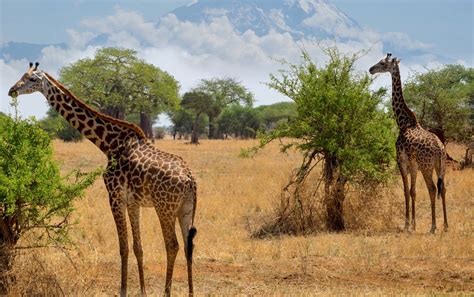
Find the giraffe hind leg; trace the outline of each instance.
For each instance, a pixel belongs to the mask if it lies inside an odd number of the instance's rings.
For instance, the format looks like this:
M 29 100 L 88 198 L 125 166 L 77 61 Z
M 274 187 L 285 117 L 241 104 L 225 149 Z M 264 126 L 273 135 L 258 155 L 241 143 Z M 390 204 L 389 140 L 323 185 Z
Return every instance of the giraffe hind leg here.
M 442 201 L 443 210 L 444 224 L 444 231 L 447 231 L 448 229 L 447 211 L 446 206 L 446 190 L 444 186 L 443 187 L 441 191 Z
M 180 226 L 182 233 L 184 245 L 184 249 L 187 262 L 187 267 L 189 292 L 189 296 L 193 296 L 193 288 L 192 265 L 193 243 L 193 239 L 197 232 L 196 228 L 193 225 L 194 207 L 195 207 L 193 199 L 188 199 L 184 201 L 184 202 L 179 211 L 178 218 Z
M 444 227 L 444 231 L 448 230 L 447 212 L 446 205 L 446 189 L 444 183 L 444 178 L 446 167 L 445 161 L 442 157 L 439 159 L 439 163 L 435 163 L 435 170 L 438 176 L 437 187 L 438 193 L 437 191 L 438 200 L 441 196 L 442 201 L 443 211 Z
M 415 209 L 416 197 L 416 190 L 417 170 L 418 170 L 416 162 L 411 162 L 409 169 L 411 180 L 411 187 L 410 191 L 412 206 L 412 218 L 411 222 L 413 231 L 417 230 L 416 229 Z
M 175 228 L 175 224 L 176 216 L 169 213 L 159 213 L 159 218 L 161 225 L 166 250 L 167 258 L 167 266 L 165 284 L 165 296 L 170 296 L 171 292 L 173 271 L 174 271 L 175 260 L 179 249 L 179 245 L 176 236 Z

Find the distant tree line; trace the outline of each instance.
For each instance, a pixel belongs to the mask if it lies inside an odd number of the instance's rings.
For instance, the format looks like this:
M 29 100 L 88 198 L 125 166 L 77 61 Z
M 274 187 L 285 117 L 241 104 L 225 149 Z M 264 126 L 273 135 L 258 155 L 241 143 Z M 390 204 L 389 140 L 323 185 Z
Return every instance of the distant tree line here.
M 265 106 L 254 107 L 254 95 L 235 78 L 220 78 L 204 79 L 194 88 L 180 96 L 179 92 L 180 86 L 173 76 L 157 67 L 138 58 L 136 52 L 128 49 L 112 48 L 103 48 L 98 50 L 93 58 L 82 59 L 62 68 L 59 79 L 80 98 L 100 111 L 115 118 L 128 120 L 139 125 L 149 138 L 164 136 L 164 128 L 157 129 L 158 135 L 154 135 L 153 126 L 159 114 L 165 113 L 170 117 L 171 125 L 167 130 L 175 139 L 187 138 L 193 143 L 198 143 L 200 137 L 211 139 L 244 138 L 255 138 L 259 132 L 271 131 L 295 118 L 298 114 L 295 102 L 283 102 Z M 460 141 L 467 141 L 474 133 L 474 70 L 460 65 L 448 65 L 442 68 L 414 75 L 404 84 L 405 96 L 409 105 L 414 111 L 423 126 L 449 139 Z M 66 141 L 73 141 L 81 139 L 81 135 L 76 131 L 52 109 L 41 123 L 43 128 L 52 134 Z
M 221 139 L 238 138 L 243 139 L 252 138 L 256 138 L 259 131 L 265 132 L 273 130 L 281 124 L 289 121 L 297 115 L 296 106 L 293 102 L 282 102 L 269 105 L 261 106 L 254 108 L 247 102 L 243 105 L 238 102 L 234 102 L 224 107 L 218 112 L 212 109 L 213 97 L 201 91 L 192 91 L 185 94 L 179 110 L 169 113 L 172 124 L 171 131 L 172 136 L 179 139 L 191 137 L 191 143 L 197 143 L 199 135 L 203 135 L 210 139 Z M 235 85 L 239 84 L 234 81 Z

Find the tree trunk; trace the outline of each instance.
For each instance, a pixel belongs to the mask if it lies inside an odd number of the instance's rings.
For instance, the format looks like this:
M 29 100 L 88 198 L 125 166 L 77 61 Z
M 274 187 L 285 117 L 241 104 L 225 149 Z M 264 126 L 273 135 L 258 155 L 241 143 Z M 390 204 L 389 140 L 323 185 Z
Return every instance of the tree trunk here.
M 10 274 L 13 264 L 14 257 L 13 246 L 9 244 L 2 243 L 0 247 L 0 295 L 7 295 L 10 287 L 14 284 L 15 280 L 14 276 Z
M 196 118 L 193 125 L 193 129 L 191 137 L 191 144 L 199 144 L 198 138 L 199 136 L 199 124 L 200 114 L 199 112 L 196 116 Z
M 332 231 L 339 232 L 345 230 L 343 211 L 343 203 L 345 199 L 345 189 L 346 179 L 340 175 L 340 165 L 335 157 L 327 157 L 325 161 L 324 170 L 325 194 L 324 203 L 326 207 L 327 217 L 326 223 L 329 230 Z
M 123 120 L 125 117 L 125 111 L 123 108 L 114 106 L 107 106 L 100 111 L 104 113 L 106 113 L 105 114 L 117 119 Z
M 208 138 L 211 139 L 216 139 L 217 137 L 216 125 L 214 121 L 215 119 L 213 115 L 208 115 L 209 121 L 209 129 Z
M 140 112 L 140 126 L 143 131 L 148 138 L 153 140 L 154 139 L 153 134 L 152 125 L 152 121 L 150 120 L 150 116 L 144 112 Z
M 13 264 L 14 256 L 14 252 L 13 248 L 18 240 L 18 235 L 15 231 L 15 225 L 17 224 L 16 217 L 3 216 L 3 213 L 0 209 L 0 214 L 2 217 L 0 220 L 0 295 L 4 295 L 8 294 L 8 289 L 13 285 L 15 281 L 14 276 L 11 275 L 11 269 Z

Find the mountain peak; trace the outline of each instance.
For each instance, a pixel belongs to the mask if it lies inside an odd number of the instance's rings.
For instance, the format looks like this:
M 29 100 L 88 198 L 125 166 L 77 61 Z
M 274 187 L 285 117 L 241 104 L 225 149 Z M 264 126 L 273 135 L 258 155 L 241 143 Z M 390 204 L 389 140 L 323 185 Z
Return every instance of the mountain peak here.
M 225 16 L 239 34 L 250 30 L 261 36 L 273 31 L 282 33 L 287 32 L 291 34 L 294 38 L 299 39 L 304 36 L 308 37 L 323 38 L 333 38 L 338 27 L 351 28 L 360 27 L 356 22 L 325 0 L 282 0 L 278 1 L 270 0 L 229 0 L 225 1 L 219 0 L 195 0 L 170 12 L 176 16 L 180 21 L 188 21 L 194 23 L 210 23 L 213 19 Z

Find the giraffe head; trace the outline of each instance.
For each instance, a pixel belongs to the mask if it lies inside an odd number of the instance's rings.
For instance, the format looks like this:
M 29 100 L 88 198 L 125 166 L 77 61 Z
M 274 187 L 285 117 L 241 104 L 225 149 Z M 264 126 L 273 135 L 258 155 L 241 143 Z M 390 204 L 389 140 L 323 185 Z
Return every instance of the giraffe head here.
M 387 53 L 387 56 L 379 61 L 379 62 L 370 68 L 369 71 L 371 74 L 388 72 L 393 73 L 397 68 L 398 70 L 398 65 L 400 61 L 398 58 L 394 57 L 393 58 L 391 53 Z
M 15 97 L 19 95 L 25 94 L 29 94 L 38 91 L 42 91 L 44 87 L 44 83 L 46 80 L 44 73 L 40 70 L 38 70 L 39 63 L 37 61 L 34 65 L 30 62 L 28 71 L 21 77 L 19 81 L 14 84 L 10 89 L 8 93 L 9 96 Z

